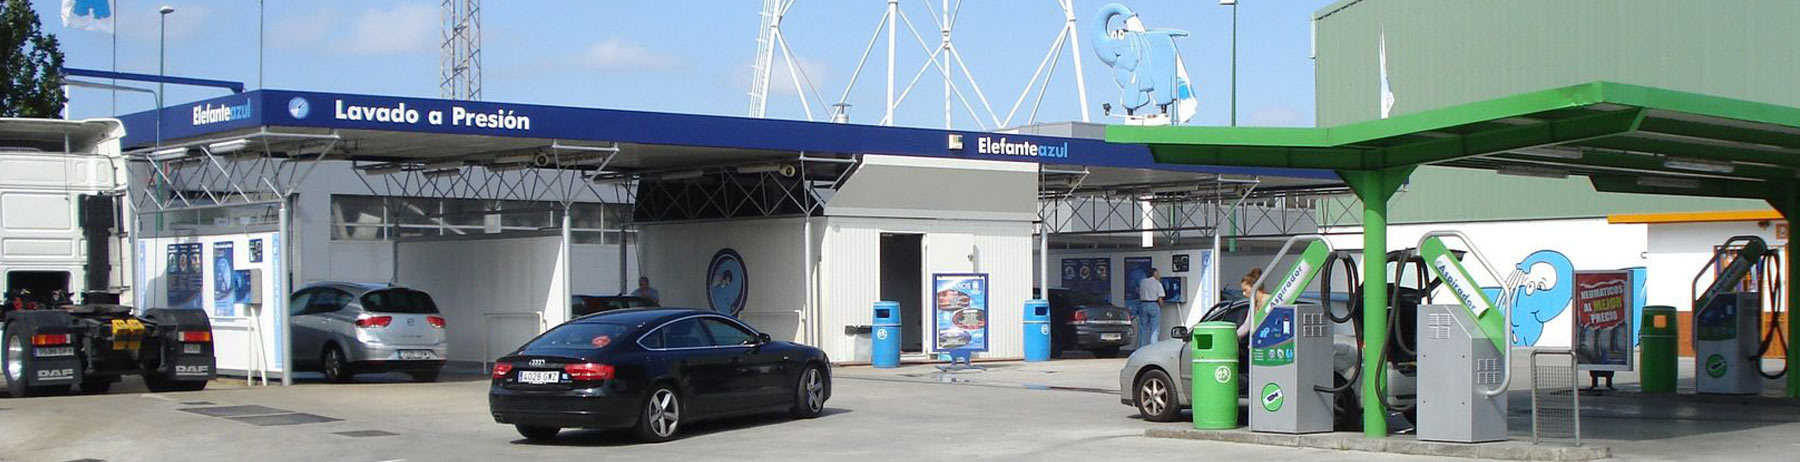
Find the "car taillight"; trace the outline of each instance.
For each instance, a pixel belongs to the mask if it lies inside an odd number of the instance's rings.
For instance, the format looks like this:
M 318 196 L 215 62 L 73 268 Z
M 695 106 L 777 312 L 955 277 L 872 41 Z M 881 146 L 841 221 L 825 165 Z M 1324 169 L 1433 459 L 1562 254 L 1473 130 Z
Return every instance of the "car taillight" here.
M 70 343 L 70 335 L 66 333 L 61 334 L 38 334 L 31 337 L 32 344 L 35 346 L 61 345 L 66 345 Z
M 386 327 L 390 325 L 392 321 L 392 316 L 372 316 L 374 317 L 358 318 L 355 323 L 357 327 L 363 328 Z
M 427 319 L 428 323 L 433 327 L 441 329 L 445 328 L 447 323 L 444 317 L 438 316 L 428 316 Z
M 513 365 L 511 363 L 499 362 L 494 365 L 492 372 L 492 379 L 502 379 L 513 369 Z
M 212 336 L 210 331 L 184 331 L 180 333 L 180 341 L 190 343 L 204 343 L 212 341 Z
M 571 379 L 577 381 L 589 381 L 608 380 L 614 377 L 614 368 L 610 365 L 590 363 L 581 363 L 579 364 L 569 364 L 564 366 L 564 371 L 569 374 Z
M 1087 320 L 1088 316 L 1085 310 L 1076 310 L 1073 315 L 1073 324 L 1085 324 Z

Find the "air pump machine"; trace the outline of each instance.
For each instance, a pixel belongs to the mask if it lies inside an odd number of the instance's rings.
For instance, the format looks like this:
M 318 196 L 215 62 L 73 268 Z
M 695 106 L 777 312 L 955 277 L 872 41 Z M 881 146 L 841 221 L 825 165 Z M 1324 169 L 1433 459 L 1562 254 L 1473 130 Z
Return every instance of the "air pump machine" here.
M 1693 349 L 1695 353 L 1696 389 L 1701 394 L 1756 394 L 1762 391 L 1762 378 L 1778 378 L 1787 373 L 1767 374 L 1761 370 L 1761 358 L 1781 331 L 1778 325 L 1772 325 L 1768 337 L 1760 335 L 1763 296 L 1769 295 L 1776 315 L 1770 322 L 1779 323 L 1781 303 L 1778 256 L 1761 238 L 1754 236 L 1735 236 L 1716 248 L 1713 258 L 1693 279 L 1696 297 L 1693 306 Z M 1698 283 L 1710 273 L 1715 277 L 1702 291 Z

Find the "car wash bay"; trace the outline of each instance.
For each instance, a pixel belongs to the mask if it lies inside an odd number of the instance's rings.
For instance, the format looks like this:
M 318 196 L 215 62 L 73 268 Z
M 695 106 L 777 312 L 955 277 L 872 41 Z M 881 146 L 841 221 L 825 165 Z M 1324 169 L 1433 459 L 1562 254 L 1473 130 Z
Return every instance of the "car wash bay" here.
M 1363 261 L 1383 261 L 1391 243 L 1385 233 L 1388 201 L 1417 165 L 1438 165 L 1495 171 L 1523 166 L 1588 177 L 1597 191 L 1631 193 L 1763 199 L 1791 220 L 1800 213 L 1800 191 L 1795 172 L 1800 163 L 1800 109 L 1612 82 L 1598 82 L 1515 95 L 1378 120 L 1324 128 L 1108 127 L 1108 141 L 1149 145 L 1160 163 L 1329 169 L 1337 171 L 1362 201 Z M 1364 349 L 1363 383 L 1364 433 L 1371 437 L 1386 437 L 1387 429 L 1376 389 L 1382 363 L 1370 357 L 1379 349 Z M 1364 310 L 1364 344 L 1385 345 L 1388 331 L 1384 310 Z M 1363 279 L 1368 285 L 1384 285 L 1388 277 L 1379 265 L 1365 265 Z M 1381 291 L 1364 292 L 1364 306 L 1388 307 L 1387 294 Z M 1800 375 L 1786 375 L 1786 397 L 1800 399 Z M 1670 159 L 1696 159 L 1721 167 L 1698 170 Z M 1786 325 L 1787 339 L 1800 332 L 1800 322 L 1789 316 Z M 1797 361 L 1790 345 L 1786 360 L 1790 371 Z M 1800 294 L 1789 291 L 1788 306 L 1800 299 Z

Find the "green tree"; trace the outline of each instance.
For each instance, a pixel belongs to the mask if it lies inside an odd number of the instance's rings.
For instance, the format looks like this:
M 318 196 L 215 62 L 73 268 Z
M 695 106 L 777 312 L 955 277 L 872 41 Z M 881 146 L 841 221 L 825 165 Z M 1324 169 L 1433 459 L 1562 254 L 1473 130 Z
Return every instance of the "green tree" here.
M 29 0 L 6 0 L 0 7 L 0 117 L 37 117 L 50 118 L 59 117 L 67 99 L 61 88 L 64 82 L 62 71 L 64 56 L 54 35 L 41 33 L 39 17 L 32 8 Z

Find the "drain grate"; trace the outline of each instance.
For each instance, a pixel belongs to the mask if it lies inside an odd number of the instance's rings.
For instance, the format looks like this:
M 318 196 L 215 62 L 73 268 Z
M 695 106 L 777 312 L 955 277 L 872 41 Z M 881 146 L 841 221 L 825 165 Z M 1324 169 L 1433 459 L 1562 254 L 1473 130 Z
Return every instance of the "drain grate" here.
M 399 434 L 381 430 L 358 430 L 354 431 L 335 432 L 334 434 L 348 437 L 359 438 L 373 437 L 396 436 Z
M 191 406 L 208 406 L 216 404 L 209 401 L 190 401 L 179 403 L 181 404 Z
M 68 461 L 66 462 L 106 462 L 102 459 L 85 458 L 81 459 L 77 459 Z
M 339 419 L 304 413 L 286 413 L 288 414 L 264 415 L 237 417 L 227 417 L 231 420 L 262 426 L 279 426 L 331 422 L 342 421 Z
M 239 406 L 199 407 L 178 409 L 182 411 L 214 417 L 236 417 L 290 413 L 291 411 L 254 405 L 241 405 Z

